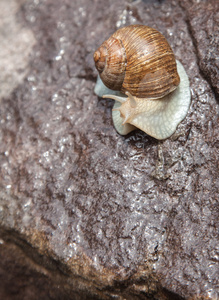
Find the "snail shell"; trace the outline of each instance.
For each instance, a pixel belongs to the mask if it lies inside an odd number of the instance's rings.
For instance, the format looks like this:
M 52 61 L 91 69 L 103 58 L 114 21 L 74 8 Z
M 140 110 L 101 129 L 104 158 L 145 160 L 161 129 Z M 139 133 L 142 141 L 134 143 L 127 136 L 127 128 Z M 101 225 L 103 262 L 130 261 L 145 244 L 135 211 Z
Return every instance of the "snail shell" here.
M 106 87 L 112 90 L 118 90 L 124 93 L 128 92 L 132 95 L 141 98 L 146 98 L 155 99 L 163 97 L 173 91 L 179 85 L 180 79 L 177 70 L 175 57 L 171 48 L 164 36 L 161 33 L 154 29 L 143 25 L 131 25 L 118 30 L 98 48 L 94 54 L 94 60 L 101 79 Z

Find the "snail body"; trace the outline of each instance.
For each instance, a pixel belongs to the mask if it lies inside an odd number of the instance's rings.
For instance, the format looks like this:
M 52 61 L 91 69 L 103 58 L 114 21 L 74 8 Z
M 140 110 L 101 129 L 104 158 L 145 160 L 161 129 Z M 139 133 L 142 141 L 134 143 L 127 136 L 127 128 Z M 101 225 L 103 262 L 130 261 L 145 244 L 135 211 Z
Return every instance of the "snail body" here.
M 172 135 L 178 125 L 187 113 L 190 102 L 190 95 L 188 78 L 182 65 L 178 62 L 176 63 L 175 57 L 171 48 L 163 35 L 153 28 L 141 25 L 131 25 L 118 30 L 108 39 L 102 44 L 94 54 L 94 59 L 100 78 L 95 89 L 97 91 L 102 85 L 102 91 L 96 94 L 105 98 L 111 98 L 117 101 L 113 110 L 113 119 L 115 127 L 120 134 L 126 134 L 135 129 L 139 128 L 150 135 L 158 139 L 164 139 Z M 185 104 L 179 92 L 185 91 L 186 99 Z M 175 99 L 180 97 L 180 101 Z M 181 104 L 183 108 L 181 112 Z M 170 121 L 174 118 L 174 122 Z

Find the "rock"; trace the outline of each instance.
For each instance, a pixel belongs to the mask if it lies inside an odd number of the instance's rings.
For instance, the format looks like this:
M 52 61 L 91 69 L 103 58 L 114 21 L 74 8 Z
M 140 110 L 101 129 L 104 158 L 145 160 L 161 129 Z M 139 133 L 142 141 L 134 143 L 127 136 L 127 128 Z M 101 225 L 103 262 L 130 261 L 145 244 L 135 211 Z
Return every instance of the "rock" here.
M 24 78 L 28 72 L 29 56 L 31 52 L 35 42 L 33 33 L 28 27 L 24 27 L 16 20 L 15 16 L 19 8 L 18 1 L 13 0 L 9 2 L 6 0 L 1 0 L 0 5 L 0 18 L 1 38 L 0 61 L 0 83 L 1 87 L 0 92 L 0 99 L 9 96 L 10 94 L 17 85 L 22 82 Z
M 5 299 L 39 299 L 43 299 L 217 299 L 218 289 L 218 259 L 219 255 L 217 227 L 218 223 L 218 164 L 217 159 L 218 137 L 216 95 L 218 81 L 213 81 L 218 67 L 213 63 L 219 55 L 213 41 L 218 39 L 219 31 L 212 33 L 214 26 L 209 25 L 206 40 L 202 43 L 205 11 L 212 11 L 213 1 L 203 2 L 193 6 L 189 11 L 188 1 L 180 1 L 180 5 L 174 1 L 132 1 L 105 1 L 67 0 L 63 2 L 55 0 L 37 1 L 4 1 L 4 21 L 11 6 L 15 7 L 9 19 L 8 40 L 11 44 L 0 52 L 0 66 L 4 65 L 1 57 L 7 57 L 13 71 L 13 83 L 10 88 L 7 80 L 9 72 L 5 67 L 1 73 L 4 90 L 1 94 L 0 127 L 0 215 L 1 255 L 0 274 L 2 281 L 0 296 Z M 189 113 L 171 138 L 159 142 L 138 130 L 124 137 L 117 134 L 112 124 L 111 109 L 114 102 L 97 98 L 93 92 L 97 73 L 94 67 L 92 56 L 95 49 L 120 26 L 141 23 L 156 28 L 165 35 L 173 49 L 177 59 L 182 62 L 190 78 L 192 95 L 192 102 Z M 209 58 L 207 46 L 210 42 L 215 52 Z M 26 45 L 19 35 L 22 31 L 26 33 Z M 22 71 L 16 67 L 16 59 L 21 61 Z M 20 49 L 15 60 L 14 47 Z M 219 13 L 217 6 L 214 6 L 215 16 Z M 10 58 L 12 48 L 14 54 Z
M 200 74 L 204 76 L 211 86 L 218 100 L 219 100 L 219 64 L 218 57 L 219 47 L 218 49 L 219 41 L 218 31 L 219 25 L 219 1 L 212 0 L 205 3 L 203 2 L 197 3 L 197 1 L 192 1 L 193 3 L 191 6 L 191 1 L 182 1 L 183 6 L 186 10 L 188 17 L 188 23 L 192 37 L 193 41 L 197 54 L 198 63 L 200 68 Z

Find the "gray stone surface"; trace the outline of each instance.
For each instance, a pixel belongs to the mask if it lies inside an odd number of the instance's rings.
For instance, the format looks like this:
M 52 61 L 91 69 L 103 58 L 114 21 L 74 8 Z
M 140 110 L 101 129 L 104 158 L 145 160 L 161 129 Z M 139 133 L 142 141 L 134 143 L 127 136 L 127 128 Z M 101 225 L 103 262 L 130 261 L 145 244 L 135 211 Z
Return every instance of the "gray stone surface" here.
M 219 55 L 217 22 L 218 8 L 216 1 L 115 1 L 79 1 L 33 0 L 4 2 L 5 13 L 1 12 L 11 25 L 7 35 L 12 37 L 10 46 L 0 50 L 0 65 L 11 65 L 10 72 L 5 67 L 1 73 L 2 90 L 0 104 L 0 232 L 1 236 L 0 255 L 1 294 L 6 299 L 29 299 L 31 290 L 33 299 L 123 299 L 218 299 L 218 262 L 219 258 L 218 237 L 218 126 L 216 98 L 218 87 L 218 71 L 217 60 Z M 159 142 L 139 130 L 124 137 L 118 135 L 112 125 L 111 110 L 113 102 L 97 98 L 93 92 L 97 74 L 92 58 L 94 50 L 113 32 L 119 27 L 137 23 L 144 24 L 158 29 L 165 35 L 173 49 L 177 59 L 183 63 L 191 82 L 192 102 L 188 115 L 170 139 Z M 203 22 L 206 10 L 209 17 L 214 10 L 213 21 Z M 13 74 L 13 85 L 8 87 L 8 73 Z M 5 36 L 4 21 L 0 20 L 1 36 Z M 19 279 L 22 273 L 26 288 L 26 294 Z M 16 8 L 6 17 L 12 3 Z M 25 31 L 26 41 L 18 36 Z M 23 66 L 17 70 L 17 59 Z M 13 260 L 15 267 L 7 268 Z M 16 293 L 9 287 L 14 284 Z M 207 33 L 205 40 L 203 30 Z
M 24 0 L 17 1 L 13 0 L 9 1 L 5 0 L 0 0 L 0 35 L 1 39 L 0 56 L 0 99 L 9 96 L 10 94 L 17 85 L 22 82 L 24 78 L 27 74 L 29 70 L 28 66 L 29 62 L 29 56 L 31 52 L 35 42 L 34 36 L 31 30 L 27 27 L 22 26 L 18 21 L 15 16 L 19 9 L 21 4 Z
M 182 7 L 184 7 L 188 18 L 187 22 L 191 32 L 195 47 L 196 51 L 198 64 L 200 68 L 200 73 L 204 75 L 205 79 L 209 82 L 219 102 L 219 59 L 218 55 L 219 49 L 219 38 L 218 34 L 219 28 L 219 2 L 214 0 L 209 1 L 200 1 L 197 5 L 197 1 L 182 1 Z

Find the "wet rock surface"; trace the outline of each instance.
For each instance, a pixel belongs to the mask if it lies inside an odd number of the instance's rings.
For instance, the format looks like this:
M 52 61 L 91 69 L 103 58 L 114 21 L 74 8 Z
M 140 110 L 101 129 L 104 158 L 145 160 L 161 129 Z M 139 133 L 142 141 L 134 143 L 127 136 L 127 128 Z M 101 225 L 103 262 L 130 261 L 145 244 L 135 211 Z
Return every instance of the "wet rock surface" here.
M 11 1 L 16 8 L 8 22 L 26 32 L 29 47 L 27 52 L 20 51 L 18 57 L 22 63 L 21 78 L 14 77 L 13 89 L 9 91 L 6 71 L 1 74 L 2 84 L 5 88 L 0 101 L 0 163 L 1 167 L 0 178 L 1 261 L 0 272 L 3 287 L 0 291 L 5 299 L 23 299 L 42 284 L 41 297 L 53 299 L 161 299 L 217 299 L 219 250 L 218 245 L 218 126 L 216 97 L 218 92 L 218 35 L 217 24 L 218 6 L 215 1 L 141 1 L 72 1 Z M 159 142 L 140 131 L 136 131 L 124 137 L 117 134 L 112 124 L 111 112 L 113 101 L 98 99 L 93 92 L 97 74 L 92 58 L 94 50 L 120 26 L 139 23 L 156 28 L 165 35 L 173 49 L 177 59 L 184 65 L 191 81 L 192 103 L 186 119 L 179 125 L 175 134 L 165 141 Z M 7 57 L 0 49 L 0 57 L 8 60 L 16 71 L 16 60 L 11 60 L 9 48 Z M 23 279 L 27 286 L 26 293 L 19 281 L 21 270 L 25 270 Z M 209 16 L 214 11 L 213 21 L 203 22 L 206 10 Z M 16 282 L 16 292 L 11 291 L 9 283 Z M 8 26 L 8 35 L 14 31 Z M 13 262 L 16 267 L 7 268 Z
M 219 102 L 219 66 L 218 53 L 219 37 L 217 33 L 219 28 L 219 2 L 214 0 L 210 1 L 203 1 L 197 4 L 197 1 L 183 1 L 181 6 L 185 8 L 188 19 L 188 25 L 193 38 L 195 48 L 196 48 L 197 59 L 201 74 L 203 74 L 205 78 L 210 84 Z

